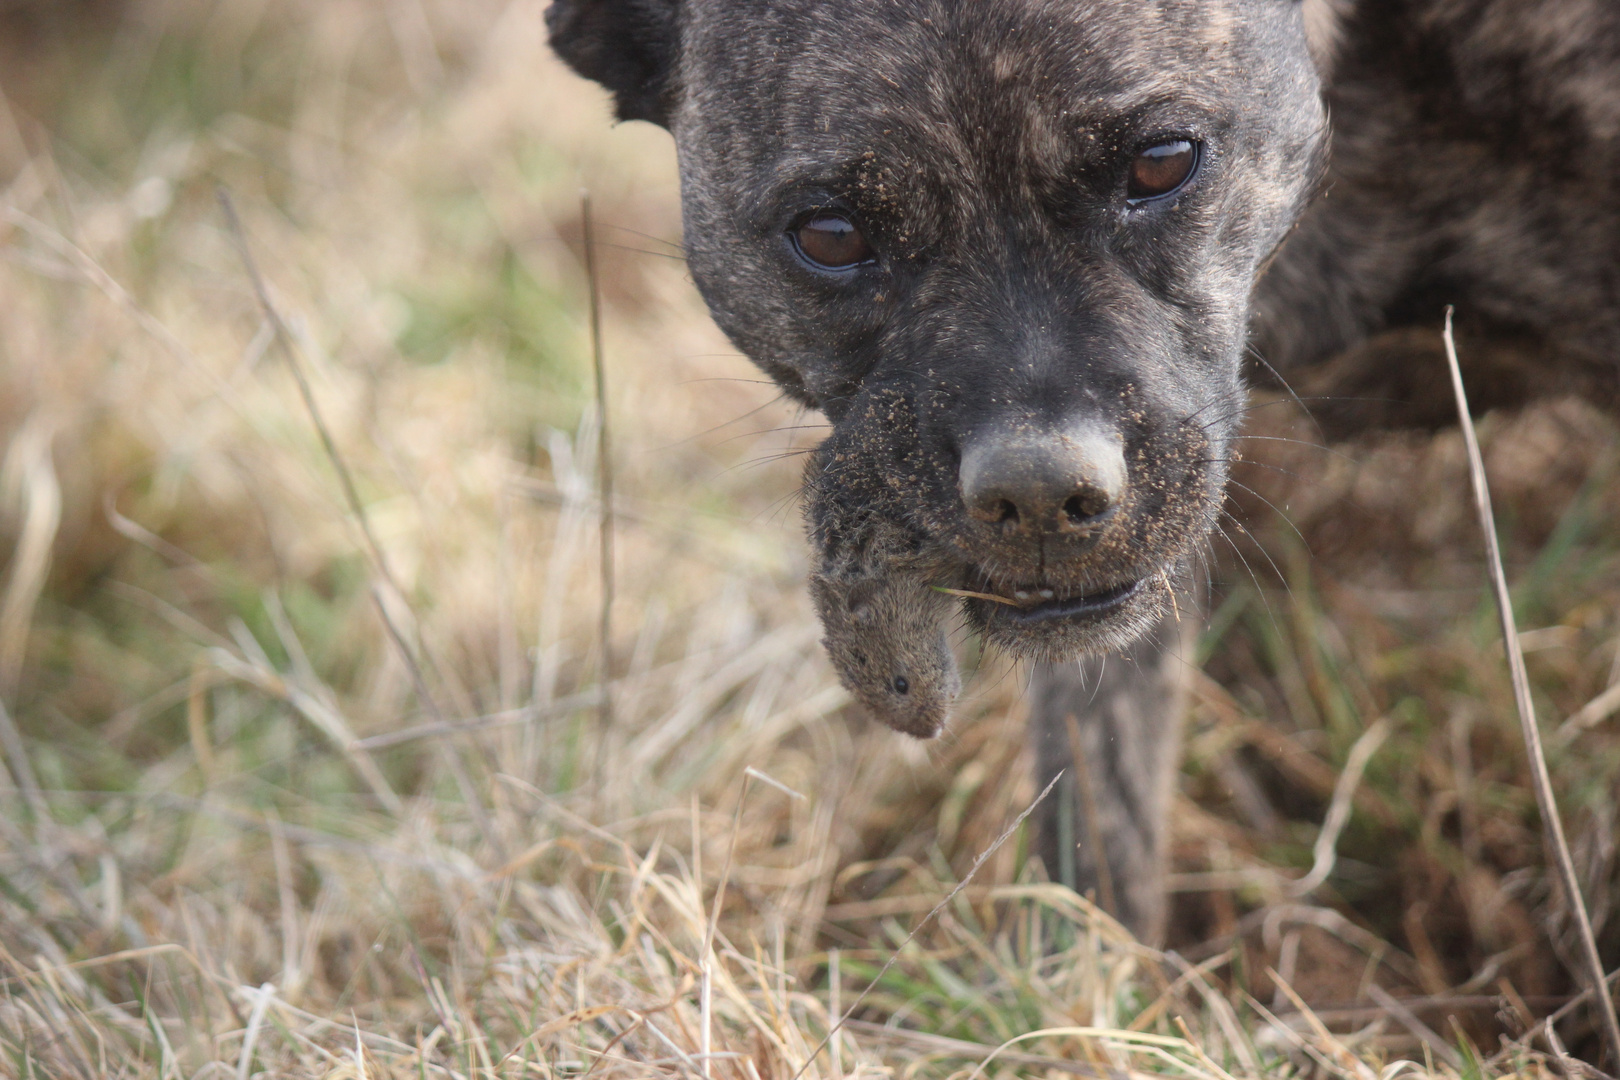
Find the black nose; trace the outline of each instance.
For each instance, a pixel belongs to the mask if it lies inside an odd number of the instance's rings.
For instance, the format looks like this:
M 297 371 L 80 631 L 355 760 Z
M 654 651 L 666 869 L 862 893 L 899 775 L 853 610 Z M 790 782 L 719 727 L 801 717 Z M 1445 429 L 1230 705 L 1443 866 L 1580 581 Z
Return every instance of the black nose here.
M 1122 501 L 1127 484 L 1122 438 L 1098 422 L 1080 422 L 1063 426 L 1009 425 L 980 430 L 964 445 L 959 473 L 963 501 L 971 517 L 997 525 L 1007 534 L 1087 534 L 1093 532 Z

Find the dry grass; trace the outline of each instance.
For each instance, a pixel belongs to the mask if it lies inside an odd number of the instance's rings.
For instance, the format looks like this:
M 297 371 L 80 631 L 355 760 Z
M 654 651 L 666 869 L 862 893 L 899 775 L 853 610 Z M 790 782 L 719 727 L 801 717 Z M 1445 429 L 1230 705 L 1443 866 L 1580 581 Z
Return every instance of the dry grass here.
M 1355 451 L 1372 466 L 1284 445 L 1300 530 L 1334 539 L 1308 561 L 1282 528 L 1254 527 L 1293 588 L 1250 587 L 1239 566 L 1217 600 L 1178 825 L 1179 955 L 1147 951 L 1023 858 L 1028 837 L 1010 826 L 1035 797 L 1021 745 L 1020 671 L 984 660 L 953 733 L 931 747 L 903 741 L 852 716 L 815 642 L 791 487 L 815 422 L 785 407 L 710 326 L 678 260 L 673 153 L 664 134 L 637 124 L 609 129 L 602 100 L 548 58 L 537 0 L 142 0 L 103 30 L 0 44 L 0 417 L 6 574 L 0 599 L 0 1073 L 37 1076 L 966 1076 L 1008 1039 L 986 1075 L 1497 1076 L 1545 1070 L 1545 1041 L 1482 1065 L 1519 1008 L 1543 1016 L 1570 988 L 1547 942 L 1562 942 L 1482 594 L 1457 445 L 1409 438 Z M 1566 717 L 1607 687 L 1618 624 L 1611 428 L 1562 405 L 1487 431 L 1499 502 L 1519 514 L 1511 540 L 1544 715 Z M 578 207 L 586 186 L 599 219 L 617 513 L 611 725 L 602 725 L 594 417 Z M 1600 717 L 1559 745 L 1552 764 L 1602 940 L 1612 954 L 1614 727 Z M 223 184 L 380 549 L 369 550 L 218 206 Z M 1352 785 L 1339 772 L 1377 717 L 1391 734 Z M 882 972 L 851 1024 L 827 1042 L 829 1022 Z M 1318 842 L 1337 802 L 1338 844 Z

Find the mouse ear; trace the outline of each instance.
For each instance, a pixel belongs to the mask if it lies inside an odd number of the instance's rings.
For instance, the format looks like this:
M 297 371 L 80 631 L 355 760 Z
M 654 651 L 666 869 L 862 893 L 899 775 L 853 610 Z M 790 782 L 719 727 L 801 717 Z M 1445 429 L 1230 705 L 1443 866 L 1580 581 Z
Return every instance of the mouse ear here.
M 871 606 L 883 584 L 876 580 L 865 580 L 856 583 L 848 589 L 846 604 L 849 615 L 858 622 L 869 623 L 874 618 Z
M 554 0 L 546 14 L 551 46 L 576 72 L 603 85 L 615 95 L 617 117 L 622 120 L 642 119 L 667 127 L 678 33 L 677 20 L 679 0 Z

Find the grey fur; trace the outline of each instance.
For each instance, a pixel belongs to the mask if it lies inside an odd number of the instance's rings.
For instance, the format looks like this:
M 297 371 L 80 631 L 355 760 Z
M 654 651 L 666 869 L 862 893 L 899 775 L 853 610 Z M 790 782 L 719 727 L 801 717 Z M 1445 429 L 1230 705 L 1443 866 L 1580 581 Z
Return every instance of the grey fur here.
M 937 587 L 954 584 L 950 562 L 916 535 L 842 498 L 843 490 L 827 482 L 826 466 L 838 462 L 825 446 L 810 456 L 805 479 L 805 516 L 816 562 L 809 578 L 810 592 L 826 635 L 823 644 L 843 685 L 875 718 L 897 731 L 919 738 L 935 738 L 943 729 L 962 684 L 944 627 L 957 604 Z
M 823 643 L 842 683 L 875 718 L 893 729 L 918 738 L 932 738 L 942 733 L 962 684 L 943 624 L 956 606 L 922 580 L 879 564 L 860 574 L 813 572 L 809 586 L 826 634 Z

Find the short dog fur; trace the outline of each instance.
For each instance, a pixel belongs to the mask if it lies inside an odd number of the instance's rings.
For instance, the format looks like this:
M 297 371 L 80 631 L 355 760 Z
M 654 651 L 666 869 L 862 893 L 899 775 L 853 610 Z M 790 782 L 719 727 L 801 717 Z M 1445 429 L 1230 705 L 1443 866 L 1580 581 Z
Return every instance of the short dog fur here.
M 1221 509 L 1252 346 L 1266 362 L 1260 372 L 1341 400 L 1319 411 L 1336 430 L 1443 421 L 1443 369 L 1423 354 L 1445 303 L 1457 304 L 1479 406 L 1568 391 L 1615 406 L 1620 347 L 1620 4 L 1596 0 L 555 0 L 549 14 L 554 47 L 577 70 L 613 91 L 619 116 L 666 125 L 679 147 L 688 264 L 718 323 L 783 389 L 833 422 L 817 483 L 947 560 L 963 589 L 1019 601 L 965 600 L 965 615 L 991 642 L 1040 661 L 1031 722 L 1045 775 L 1074 764 L 1088 771 L 1096 817 L 1060 830 L 1049 811 L 1041 853 L 1080 889 L 1102 889 L 1126 924 L 1149 939 L 1161 933 L 1164 820 L 1178 747 L 1177 663 L 1155 651 L 1173 644 L 1172 597 Z M 1194 166 L 1175 188 L 1142 196 L 1140 162 L 1188 146 Z M 807 256 L 805 229 L 856 229 L 862 258 L 837 266 Z M 1095 657 L 1123 649 L 1139 662 L 1106 669 Z M 1060 834 L 1079 839 L 1079 852 L 1058 850 Z M 1069 746 L 1072 713 L 1083 745 Z

